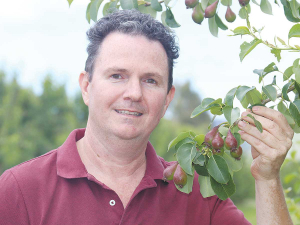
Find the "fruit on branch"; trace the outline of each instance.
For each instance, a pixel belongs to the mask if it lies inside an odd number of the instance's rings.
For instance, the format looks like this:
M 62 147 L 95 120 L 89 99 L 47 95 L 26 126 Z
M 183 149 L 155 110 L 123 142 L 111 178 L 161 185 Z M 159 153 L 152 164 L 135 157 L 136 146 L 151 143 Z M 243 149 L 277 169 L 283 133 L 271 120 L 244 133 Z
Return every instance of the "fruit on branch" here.
M 216 11 L 218 4 L 219 1 L 218 0 L 216 1 L 210 5 L 206 7 L 208 8 L 205 9 L 205 18 L 209 18 L 213 17 L 216 13 Z
M 238 147 L 240 148 L 233 150 L 231 150 L 230 153 L 232 157 L 238 160 L 242 159 L 241 158 L 242 152 L 243 152 L 241 146 Z
M 249 4 L 250 0 L 239 0 L 239 2 L 241 6 L 245 6 Z
M 228 6 L 227 9 L 225 16 L 225 19 L 229 22 L 234 22 L 236 18 L 236 14 L 231 10 L 230 6 Z
M 186 172 L 182 169 L 180 165 L 178 165 L 175 171 L 173 178 L 174 183 L 177 185 L 181 188 L 183 188 L 183 187 L 187 182 L 187 176 Z
M 231 150 L 235 150 L 237 149 L 237 145 L 238 145 L 237 141 L 233 134 L 232 135 L 230 128 L 227 133 L 227 135 L 225 140 L 225 144 L 226 148 Z
M 187 7 L 188 8 L 194 8 L 197 4 L 199 1 L 200 0 L 185 0 L 185 4 Z
M 205 135 L 205 139 L 204 141 L 207 145 L 211 145 L 212 143 L 212 141 L 214 137 L 218 131 L 219 126 L 220 125 L 216 126 L 212 129 Z
M 223 148 L 224 144 L 224 141 L 220 135 L 220 134 L 221 133 L 217 132 L 212 141 L 212 147 L 216 150 L 221 150 L 219 149 Z
M 201 7 L 201 4 L 199 3 L 194 7 L 193 11 L 192 16 L 193 21 L 198 24 L 201 24 L 204 19 L 204 13 Z
M 175 163 L 165 168 L 164 172 L 163 173 L 163 180 L 165 181 L 169 180 L 173 180 L 173 177 L 178 164 L 178 162 Z

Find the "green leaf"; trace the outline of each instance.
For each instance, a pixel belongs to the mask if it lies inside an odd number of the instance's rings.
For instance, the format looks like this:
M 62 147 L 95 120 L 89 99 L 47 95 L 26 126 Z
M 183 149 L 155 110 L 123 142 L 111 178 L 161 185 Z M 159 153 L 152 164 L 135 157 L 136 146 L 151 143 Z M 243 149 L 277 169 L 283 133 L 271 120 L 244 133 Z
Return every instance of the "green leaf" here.
M 240 86 L 237 91 L 236 94 L 237 99 L 240 101 L 242 101 L 242 100 L 246 95 L 248 92 L 254 89 L 255 89 L 255 87 L 241 86 Z
M 218 15 L 219 14 L 215 14 L 215 20 L 218 27 L 223 30 L 227 30 L 228 28 L 222 21 Z
M 193 176 L 187 174 L 187 184 L 185 185 L 181 188 L 177 185 L 175 183 L 176 188 L 180 191 L 185 193 L 188 194 L 191 192 L 192 192 L 193 185 L 194 175 L 193 173 Z
M 209 173 L 218 183 L 222 183 L 225 184 L 229 181 L 230 177 L 230 173 L 229 173 L 227 164 L 225 160 L 220 156 L 216 155 L 212 155 L 209 159 L 207 165 L 207 169 Z
M 279 63 L 281 59 L 281 50 L 279 49 L 271 49 L 271 53 L 275 55 L 274 56 L 278 59 L 277 60 Z
M 291 0 L 290 2 L 290 6 L 292 13 L 293 17 L 298 18 L 300 18 L 299 13 L 299 7 L 300 7 L 299 3 L 295 0 Z
M 224 136 L 226 137 L 227 135 L 227 131 L 228 133 L 229 128 L 222 126 L 221 127 L 220 126 L 218 130 L 219 132 L 220 133 Z
M 174 146 L 179 142 L 184 139 L 188 137 L 190 137 L 190 136 L 189 132 L 185 132 L 181 133 L 169 143 L 168 148 L 168 150 Z
M 272 14 L 272 7 L 268 0 L 261 0 L 261 4 L 260 5 L 261 11 L 267 14 L 273 15 Z
M 175 146 L 175 149 L 176 153 L 177 151 L 180 147 L 182 145 L 187 143 L 191 143 L 194 144 L 194 140 L 189 137 L 187 137 L 177 143 Z
M 202 9 L 205 10 L 207 8 L 209 1 L 210 0 L 202 0 L 201 3 Z
M 239 11 L 239 15 L 241 19 L 246 19 L 247 17 L 247 11 L 245 7 L 242 7 Z
M 300 58 L 299 58 L 295 60 L 293 64 L 293 73 L 295 74 L 295 78 L 296 82 L 300 83 L 300 67 L 299 62 Z
M 226 119 L 229 123 L 231 126 L 240 116 L 240 109 L 238 107 L 234 108 L 230 107 L 231 106 L 227 106 L 223 108 L 224 115 Z
M 69 8 L 70 7 L 73 1 L 74 0 L 67 0 L 69 4 Z
M 287 6 L 284 6 L 284 12 L 287 19 L 291 22 L 300 22 L 300 19 L 299 18 L 295 18 L 293 15 L 289 2 L 287 2 Z
M 212 108 L 217 107 L 221 105 L 222 105 L 222 99 L 220 98 L 216 100 L 215 100 L 211 98 L 206 98 L 202 101 L 201 105 L 200 105 L 194 109 L 191 115 L 191 118 L 193 118 L 197 116 L 206 111 L 210 110 Z
M 235 28 L 233 31 L 234 35 L 245 35 L 250 34 L 250 32 L 248 28 L 244 26 L 242 26 Z
M 204 155 L 197 151 L 196 155 L 193 161 L 193 163 L 198 165 L 200 166 L 204 166 L 204 164 L 206 160 Z M 195 168 L 196 170 L 196 167 Z
M 165 6 L 168 6 L 171 1 L 172 0 L 164 0 Z
M 192 161 L 195 156 L 195 155 L 192 154 L 193 150 L 195 147 L 193 144 L 189 143 L 188 143 L 180 146 L 178 150 L 176 155 L 177 159 L 177 160 L 182 168 L 187 174 L 192 175 L 193 175 L 192 165 Z
M 151 8 L 153 8 L 155 10 L 160 12 L 161 10 L 162 12 L 162 7 L 160 3 L 159 4 L 158 0 L 151 0 Z
M 282 89 L 282 93 L 283 99 L 288 100 L 286 101 L 290 101 L 290 100 L 288 96 L 288 90 L 292 84 L 292 82 L 288 82 L 288 83 L 284 85 Z
M 262 79 L 268 74 L 275 71 L 278 71 L 278 69 L 274 62 L 271 63 L 266 67 L 262 70 L 261 69 L 257 69 L 253 70 L 253 73 L 255 73 L 259 75 L 259 83 L 261 83 Z
M 138 10 L 143 13 L 145 14 L 149 14 L 150 15 L 154 18 L 156 18 L 157 13 L 156 10 L 155 10 L 151 7 L 147 6 L 143 4 L 142 5 L 138 5 Z
M 289 110 L 293 118 L 298 126 L 300 126 L 300 100 L 298 99 L 293 102 L 290 102 Z
M 235 193 L 236 187 L 235 189 L 235 185 L 231 176 L 227 184 L 223 184 L 219 183 L 211 177 L 210 176 L 211 186 L 213 190 L 216 194 L 221 200 L 225 200 Z
M 293 66 L 291 66 L 287 68 L 284 72 L 283 77 L 283 81 L 286 81 L 287 80 L 292 76 L 293 72 Z
M 256 0 L 252 0 L 252 2 L 258 6 L 260 6 L 260 5 Z
M 268 86 L 263 86 L 262 88 L 263 92 L 267 95 L 270 100 L 275 101 L 277 98 L 277 91 L 275 87 L 271 85 L 266 85 Z
M 210 32 L 213 36 L 218 37 L 218 26 L 216 22 L 215 16 L 208 19 L 209 28 Z
M 238 146 L 236 147 L 238 147 L 244 143 L 244 141 L 245 140 L 241 139 L 241 135 L 239 133 L 233 132 L 233 134 L 236 139 L 238 143 Z M 239 127 L 237 126 L 236 126 L 237 128 Z
M 286 46 L 286 44 L 281 38 L 277 37 L 278 41 L 280 41 L 282 45 Z
M 161 15 L 161 20 L 164 26 L 168 26 L 165 21 L 166 19 L 166 11 L 163 11 Z
M 95 22 L 97 21 L 97 17 L 98 11 L 100 6 L 103 1 L 104 0 L 95 0 L 91 2 L 90 9 L 90 18 Z
M 293 26 L 290 30 L 288 36 L 289 39 L 293 37 L 300 37 L 300 24 L 297 24 Z
M 237 160 L 230 155 L 230 153 L 224 152 L 223 158 L 224 158 L 229 168 L 232 172 L 236 172 L 242 169 L 243 165 L 243 164 L 242 160 Z
M 196 164 L 195 166 L 194 164 L 194 167 L 197 173 L 202 176 L 209 176 L 207 169 L 206 170 L 205 166 L 201 166 Z
M 239 55 L 240 56 L 240 60 L 242 63 L 242 61 L 245 57 L 247 55 L 259 44 L 261 43 L 261 41 L 257 39 L 255 39 L 249 43 L 245 42 L 240 46 L 241 51 Z
M 225 6 L 231 6 L 232 4 L 232 0 L 221 0 L 221 4 Z
M 224 98 L 224 103 L 226 106 L 230 106 L 233 107 L 233 101 L 236 94 L 236 92 L 238 88 L 239 87 L 236 87 L 232 89 L 226 94 L 225 100 Z
M 211 186 L 210 177 L 208 176 L 200 176 L 199 175 L 198 180 L 200 187 L 200 193 L 202 194 L 203 198 L 211 197 L 211 196 L 215 195 L 215 194 Z
M 181 26 L 177 23 L 171 10 L 169 7 L 167 7 L 166 12 L 166 16 L 165 21 L 168 26 L 172 28 L 176 28 Z
M 246 115 L 251 118 L 251 120 L 252 118 L 256 127 L 260 132 L 261 134 L 263 132 L 263 128 L 260 122 L 254 118 L 251 114 Z
M 274 75 L 272 83 L 272 85 L 276 85 L 276 75 Z
M 120 0 L 120 2 L 122 9 L 138 9 L 138 4 L 137 0 Z
M 87 7 L 86 14 L 86 18 L 89 24 L 90 22 L 90 8 L 91 2 L 90 2 Z
M 200 135 L 195 136 L 194 140 L 196 141 L 198 145 L 200 145 L 204 142 L 205 136 L 204 134 L 200 134 Z
M 258 90 L 254 89 L 252 90 L 248 92 L 247 91 L 246 97 L 248 102 L 252 105 L 260 104 L 262 100 L 262 96 L 260 92 Z
M 222 115 L 223 113 L 222 108 L 219 104 L 218 106 L 216 106 L 210 109 L 210 112 L 214 115 Z

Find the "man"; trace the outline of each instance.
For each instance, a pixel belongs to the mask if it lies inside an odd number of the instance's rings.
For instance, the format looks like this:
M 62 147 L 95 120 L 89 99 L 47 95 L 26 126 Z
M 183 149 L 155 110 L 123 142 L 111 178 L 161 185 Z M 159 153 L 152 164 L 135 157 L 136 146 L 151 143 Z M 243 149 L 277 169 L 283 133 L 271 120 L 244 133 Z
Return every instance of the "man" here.
M 172 85 L 172 76 L 173 60 L 178 57 L 178 49 L 172 33 L 160 23 L 148 16 L 135 11 L 119 11 L 104 17 L 87 32 L 90 41 L 85 71 L 80 74 L 79 81 L 84 102 L 89 108 L 89 116 L 86 128 L 73 131 L 62 146 L 44 155 L 19 165 L 5 172 L 0 179 L 0 224 L 184 224 L 249 224 L 240 211 L 236 209 L 231 200 L 222 201 L 215 196 L 204 199 L 200 194 L 198 182 L 194 181 L 193 192 L 188 195 L 178 191 L 172 182 L 168 183 L 163 181 L 162 176 L 163 170 L 170 164 L 157 156 L 148 140 L 151 133 L 163 116 L 174 95 L 175 89 Z M 250 118 L 244 117 L 250 124 L 239 122 L 242 138 L 252 145 L 253 164 L 251 170 L 256 182 L 257 220 L 259 224 L 292 224 L 285 202 L 279 177 L 279 169 L 292 142 L 293 132 L 284 117 L 276 111 L 262 107 L 253 107 L 254 115 L 262 124 L 265 131 L 261 134 L 255 129 Z

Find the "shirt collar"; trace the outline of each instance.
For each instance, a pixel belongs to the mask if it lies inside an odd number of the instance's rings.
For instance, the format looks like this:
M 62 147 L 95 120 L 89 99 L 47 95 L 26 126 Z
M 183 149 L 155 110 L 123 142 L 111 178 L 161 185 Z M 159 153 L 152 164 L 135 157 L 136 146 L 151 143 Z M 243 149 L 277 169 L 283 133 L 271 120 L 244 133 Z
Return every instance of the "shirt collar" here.
M 82 138 L 85 133 L 85 129 L 74 129 L 70 134 L 62 146 L 59 147 L 57 153 L 57 174 L 62 177 L 70 179 L 75 178 L 87 177 L 88 173 L 83 163 L 82 162 L 77 149 L 76 142 Z M 145 177 L 151 177 L 154 181 L 154 179 L 158 179 L 163 180 L 163 173 L 164 167 L 163 162 L 162 164 L 163 159 L 157 155 L 153 147 L 148 141 L 146 151 L 146 164 L 147 162 L 146 168 Z

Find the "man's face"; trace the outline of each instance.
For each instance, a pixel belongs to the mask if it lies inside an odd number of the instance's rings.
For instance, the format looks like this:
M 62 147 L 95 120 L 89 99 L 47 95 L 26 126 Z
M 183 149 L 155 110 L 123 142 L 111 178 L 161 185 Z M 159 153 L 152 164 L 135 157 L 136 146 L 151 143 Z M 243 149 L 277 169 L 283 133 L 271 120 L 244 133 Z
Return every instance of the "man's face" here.
M 165 112 L 174 95 L 174 86 L 167 94 L 168 82 L 168 64 L 166 52 L 161 44 L 157 41 L 152 41 L 143 36 L 133 36 L 117 32 L 113 32 L 104 39 L 101 45 L 100 52 L 95 61 L 93 77 L 92 82 L 87 84 L 86 93 L 83 95 L 85 103 L 89 106 L 89 124 L 99 135 L 116 136 L 122 139 L 149 138 L 150 134 L 157 125 Z

